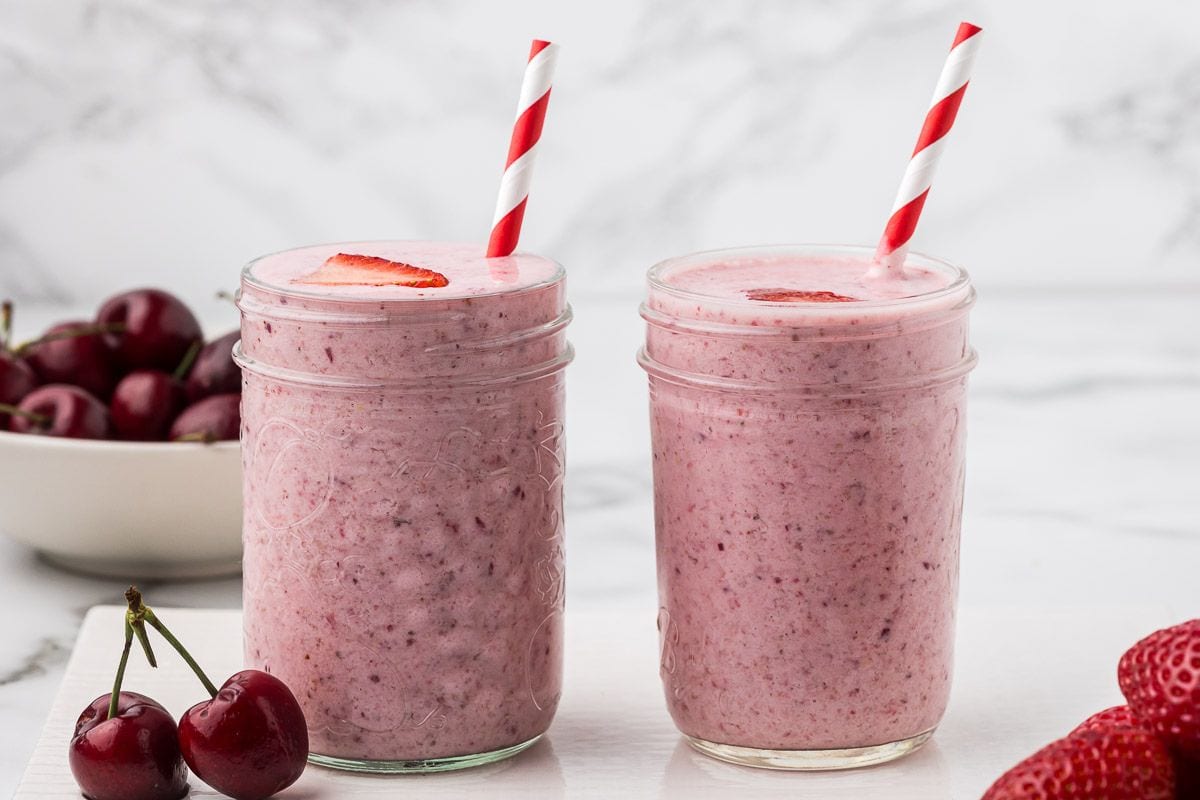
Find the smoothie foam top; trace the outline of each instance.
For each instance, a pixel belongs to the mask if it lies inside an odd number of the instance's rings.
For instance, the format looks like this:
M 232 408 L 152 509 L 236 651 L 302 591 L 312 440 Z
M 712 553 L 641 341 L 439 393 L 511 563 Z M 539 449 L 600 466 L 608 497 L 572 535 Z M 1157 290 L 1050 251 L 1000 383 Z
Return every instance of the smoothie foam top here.
M 756 326 L 786 326 L 874 320 L 918 313 L 930 307 L 954 306 L 971 292 L 965 271 L 946 263 L 916 254 L 909 255 L 902 278 L 868 277 L 874 251 L 870 248 L 816 245 L 756 247 L 700 253 L 663 262 L 650 269 L 647 308 L 679 318 Z
M 550 284 L 562 277 L 562 269 L 555 261 L 539 256 L 520 253 L 501 258 L 486 258 L 484 243 L 449 243 L 414 241 L 368 241 L 324 244 L 293 249 L 261 257 L 250 264 L 244 272 L 247 281 L 264 289 L 294 295 L 342 300 L 382 301 L 467 298 L 505 293 Z M 339 254 L 374 257 L 442 274 L 448 282 L 445 286 L 376 285 L 369 283 L 310 283 L 305 280 L 318 271 L 327 260 Z
M 925 294 L 944 288 L 952 281 L 951 276 L 925 268 L 912 266 L 906 268 L 903 280 L 866 279 L 869 262 L 848 256 L 810 258 L 771 255 L 762 257 L 752 256 L 676 267 L 664 271 L 660 278 L 664 284 L 688 292 L 723 299 L 757 302 L 832 302 L 894 300 Z

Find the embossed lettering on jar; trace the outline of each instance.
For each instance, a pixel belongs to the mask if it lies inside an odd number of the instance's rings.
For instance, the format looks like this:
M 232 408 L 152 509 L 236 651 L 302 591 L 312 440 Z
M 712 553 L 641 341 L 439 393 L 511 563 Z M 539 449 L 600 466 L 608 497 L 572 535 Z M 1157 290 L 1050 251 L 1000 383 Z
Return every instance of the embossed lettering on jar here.
M 245 371 L 243 456 L 245 463 L 245 644 L 247 663 L 276 673 L 292 687 L 308 715 L 314 762 L 350 769 L 381 771 L 434 770 L 474 765 L 511 755 L 535 741 L 551 723 L 561 687 L 563 583 L 563 370 L 571 356 L 562 269 L 546 259 L 524 255 L 488 260 L 473 246 L 375 242 L 305 248 L 259 259 L 245 270 L 239 303 L 243 313 L 239 359 Z M 443 271 L 450 286 L 426 290 L 378 287 L 319 291 L 287 281 L 339 251 L 360 252 Z

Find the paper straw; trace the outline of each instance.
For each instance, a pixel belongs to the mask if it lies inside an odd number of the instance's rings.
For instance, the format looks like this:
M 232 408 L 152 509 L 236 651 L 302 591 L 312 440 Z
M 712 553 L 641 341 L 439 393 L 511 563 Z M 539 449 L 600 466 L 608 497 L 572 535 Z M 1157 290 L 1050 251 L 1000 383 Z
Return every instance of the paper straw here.
M 534 163 L 548 105 L 558 50 L 558 46 L 544 40 L 533 40 L 525 72 L 507 160 L 500 187 L 487 253 L 488 257 L 508 256 L 516 249 L 527 202 Z
M 898 191 L 889 220 L 877 249 L 873 273 L 896 275 L 901 273 L 908 244 L 913 234 L 930 189 L 933 177 L 945 145 L 945 139 L 952 127 L 970 79 L 970 74 L 982 38 L 980 27 L 963 21 L 959 27 L 951 49 L 940 76 L 921 131 Z

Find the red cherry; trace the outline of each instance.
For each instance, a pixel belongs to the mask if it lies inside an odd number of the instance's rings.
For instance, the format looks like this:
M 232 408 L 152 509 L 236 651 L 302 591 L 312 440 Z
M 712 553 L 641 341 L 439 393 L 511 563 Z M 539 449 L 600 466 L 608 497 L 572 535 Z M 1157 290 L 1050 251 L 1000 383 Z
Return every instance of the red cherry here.
M 24 398 L 17 407 L 21 413 L 12 413 L 9 422 L 9 430 L 19 433 L 33 433 L 51 436 L 84 439 L 106 439 L 110 432 L 110 420 L 107 408 L 96 398 L 79 387 L 62 384 L 50 384 L 36 389 Z
M 38 384 L 37 376 L 25 361 L 12 353 L 0 351 L 0 404 L 11 405 L 17 405 L 22 399 L 36 388 Z M 7 428 L 9 415 L 0 412 L 0 429 Z
M 110 411 L 114 430 L 120 439 L 147 441 L 165 439 L 172 422 L 186 403 L 186 394 L 182 383 L 167 373 L 154 370 L 137 370 L 124 377 L 117 385 L 110 403 Z
M 282 681 L 270 674 L 259 670 L 243 670 L 227 679 L 213 699 L 196 704 L 184 714 L 179 723 L 179 742 L 185 760 L 198 777 L 215 789 L 237 800 L 262 800 L 293 784 L 304 770 L 308 753 L 308 732 L 303 712 L 291 691 Z
M 138 693 L 120 692 L 118 696 L 117 715 L 108 719 L 110 693 L 96 698 L 79 716 L 69 748 L 69 766 L 84 795 L 91 800 L 176 800 L 188 793 L 187 769 L 182 758 L 176 725 L 170 714 L 157 702 Z
M 203 336 L 197 319 L 183 302 L 169 293 L 158 289 L 140 289 L 113 296 L 102 305 L 96 318 L 99 325 L 121 327 L 118 331 L 105 333 L 105 339 L 125 369 L 130 370 L 141 368 L 171 371 L 178 366 L 191 345 Z
M 172 440 L 199 440 L 204 441 L 235 440 L 239 438 L 240 420 L 240 394 L 219 394 L 200 400 L 187 407 L 175 420 L 171 426 L 168 438 Z
M 20 348 L 20 352 L 43 383 L 65 383 L 79 386 L 102 400 L 109 397 L 117 379 L 117 372 L 111 351 L 93 323 L 85 321 L 71 321 L 54 325 L 37 340 Z
M 186 384 L 188 397 L 192 402 L 212 395 L 241 392 L 241 371 L 232 358 L 233 347 L 240 337 L 240 331 L 233 331 L 205 345 L 199 353 L 187 377 Z

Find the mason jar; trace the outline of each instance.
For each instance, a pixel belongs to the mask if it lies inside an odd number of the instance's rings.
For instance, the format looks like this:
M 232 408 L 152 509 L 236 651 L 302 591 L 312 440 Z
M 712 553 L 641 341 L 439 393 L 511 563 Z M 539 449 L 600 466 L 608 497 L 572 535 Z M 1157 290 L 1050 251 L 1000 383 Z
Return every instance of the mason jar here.
M 716 251 L 664 261 L 651 269 L 642 314 L 648 326 L 640 362 L 649 375 L 659 598 L 660 670 L 670 714 L 691 745 L 714 757 L 747 765 L 791 769 L 831 769 L 880 763 L 913 751 L 930 737 L 945 711 L 951 681 L 963 493 L 966 382 L 977 358 L 968 341 L 968 314 L 975 296 L 966 272 L 938 259 L 910 254 L 902 278 L 868 278 L 871 249 L 800 245 Z
M 241 342 L 235 356 L 243 369 L 244 555 L 244 641 L 246 664 L 274 673 L 290 686 L 307 714 L 313 763 L 362 772 L 438 771 L 487 763 L 521 752 L 547 731 L 561 690 L 564 583 L 562 491 L 564 369 L 573 355 L 564 330 L 571 318 L 560 265 L 532 254 L 486 260 L 481 247 L 421 242 L 366 242 L 301 248 L 259 258 L 244 269 L 238 303 L 242 313 Z M 338 254 L 374 258 L 444 274 L 446 286 L 370 285 L 352 275 L 346 282 L 305 280 Z

